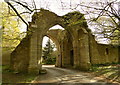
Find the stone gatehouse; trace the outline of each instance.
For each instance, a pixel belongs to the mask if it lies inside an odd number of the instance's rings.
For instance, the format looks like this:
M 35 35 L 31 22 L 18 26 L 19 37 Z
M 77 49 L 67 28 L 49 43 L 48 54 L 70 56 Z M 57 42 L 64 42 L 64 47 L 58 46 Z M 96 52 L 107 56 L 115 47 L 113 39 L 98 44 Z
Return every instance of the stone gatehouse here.
M 12 70 L 18 71 L 21 72 L 33 72 L 38 73 L 42 68 L 41 58 L 42 54 L 42 41 L 44 36 L 47 36 L 51 38 L 55 43 L 57 47 L 58 51 L 58 55 L 56 58 L 56 66 L 59 67 L 71 67 L 82 70 L 88 70 L 90 69 L 92 64 L 97 64 L 114 63 L 112 62 L 117 63 L 119 55 L 118 54 L 119 52 L 117 47 L 114 47 L 109 45 L 105 45 L 99 44 L 95 41 L 94 37 L 91 32 L 90 29 L 88 29 L 87 23 L 84 17 L 84 15 L 78 12 L 72 12 L 67 14 L 63 16 L 59 16 L 54 13 L 47 10 L 41 9 L 41 11 L 36 13 L 32 16 L 32 22 L 29 23 L 29 26 L 28 31 L 26 36 L 11 54 L 10 65 Z M 56 25 L 59 25 L 63 27 L 65 29 L 63 30 L 58 29 L 56 30 L 48 30 L 52 27 Z

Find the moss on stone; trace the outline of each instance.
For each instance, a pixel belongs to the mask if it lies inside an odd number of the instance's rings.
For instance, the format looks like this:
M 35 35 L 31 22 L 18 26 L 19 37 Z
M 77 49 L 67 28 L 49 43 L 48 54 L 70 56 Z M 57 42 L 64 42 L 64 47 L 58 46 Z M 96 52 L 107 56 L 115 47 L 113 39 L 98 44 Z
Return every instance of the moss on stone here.
M 64 24 L 70 26 L 75 25 L 79 25 L 85 27 L 87 27 L 87 23 L 85 17 L 84 19 L 84 14 L 81 13 L 77 11 L 76 11 L 69 13 L 63 16 L 64 22 Z

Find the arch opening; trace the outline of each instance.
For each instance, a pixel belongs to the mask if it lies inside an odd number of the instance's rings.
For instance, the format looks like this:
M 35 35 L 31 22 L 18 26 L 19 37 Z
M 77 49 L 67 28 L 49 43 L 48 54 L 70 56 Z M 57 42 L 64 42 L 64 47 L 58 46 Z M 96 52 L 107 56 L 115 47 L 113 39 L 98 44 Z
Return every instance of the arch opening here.
M 42 59 L 41 57 L 42 61 L 42 65 L 55 65 L 56 63 L 57 50 L 56 45 L 53 40 L 46 36 L 43 37 L 42 48 Z
M 57 47 L 53 50 L 56 50 L 56 61 L 55 66 L 57 67 L 61 67 L 74 66 L 74 55 L 73 51 L 74 53 L 72 41 L 71 37 L 69 33 L 66 29 L 59 25 L 56 25 L 48 29 L 44 35 L 42 43 L 44 44 L 42 44 L 43 48 L 45 45 L 45 41 L 46 43 L 48 39 L 49 41 L 49 38 L 54 42 L 56 46 Z M 44 37 L 47 36 L 48 38 Z M 44 56 L 43 53 L 42 56 Z
M 89 40 L 87 29 L 86 31 L 86 26 L 84 26 L 84 21 L 79 23 L 78 23 L 81 18 L 82 21 L 82 18 L 80 17 L 84 16 L 77 12 L 69 13 L 66 15 L 62 16 L 58 16 L 54 13 L 47 10 L 41 10 L 40 13 L 35 13 L 32 17 L 32 22 L 29 23 L 29 30 L 31 31 L 29 35 L 29 32 L 25 39 L 24 38 L 20 44 L 13 53 L 18 56 L 16 56 L 12 56 L 17 63 L 13 63 L 12 67 L 15 67 L 14 70 L 20 70 L 21 72 L 21 68 L 23 68 L 22 70 L 23 72 L 25 67 L 26 68 L 25 70 L 31 73 L 32 72 L 38 73 L 42 68 L 41 60 L 42 52 L 42 45 L 43 37 L 46 36 L 50 37 L 50 39 L 55 40 L 56 46 L 58 50 L 58 62 L 56 58 L 56 66 L 61 67 L 66 67 L 73 66 L 76 68 L 87 69 L 85 70 L 89 69 L 89 47 L 88 38 Z M 82 35 L 79 40 L 77 31 L 80 29 L 82 29 L 84 28 Z M 59 28 L 59 29 L 54 29 L 50 27 L 54 27 L 58 28 L 55 26 L 58 25 L 61 27 L 64 27 L 63 30 Z M 23 51 L 22 52 L 22 53 L 19 52 L 19 50 Z M 20 60 L 19 60 L 20 56 L 19 58 L 20 55 L 21 57 L 21 60 Z M 75 16 L 73 16 L 77 14 L 78 17 Z M 24 58 L 25 56 L 26 60 L 22 58 Z M 26 52 L 27 55 L 24 55 Z M 73 23 L 73 21 L 75 22 L 77 23 Z M 26 49 L 24 48 L 26 45 Z M 21 54 L 22 54 L 24 56 L 21 56 Z M 18 60 L 20 61 L 19 62 L 17 62 Z M 79 17 L 79 19 L 77 18 Z M 16 52 L 17 50 L 18 52 Z M 83 50 L 80 50 L 81 49 Z

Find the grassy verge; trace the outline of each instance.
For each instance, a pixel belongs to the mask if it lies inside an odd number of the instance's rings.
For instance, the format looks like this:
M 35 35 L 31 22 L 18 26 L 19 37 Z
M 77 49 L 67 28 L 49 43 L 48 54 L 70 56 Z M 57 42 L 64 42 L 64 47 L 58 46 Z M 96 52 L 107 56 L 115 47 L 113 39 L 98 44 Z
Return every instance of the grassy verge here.
M 19 73 L 15 73 L 9 70 L 9 66 L 2 66 L 2 83 L 29 83 L 34 80 L 37 75 L 33 74 L 27 74 Z
M 94 72 L 96 76 L 100 76 L 110 80 L 112 82 L 114 82 L 115 81 L 120 83 L 120 64 L 110 64 L 112 65 L 108 64 L 110 65 L 94 65 L 92 68 L 93 73 Z

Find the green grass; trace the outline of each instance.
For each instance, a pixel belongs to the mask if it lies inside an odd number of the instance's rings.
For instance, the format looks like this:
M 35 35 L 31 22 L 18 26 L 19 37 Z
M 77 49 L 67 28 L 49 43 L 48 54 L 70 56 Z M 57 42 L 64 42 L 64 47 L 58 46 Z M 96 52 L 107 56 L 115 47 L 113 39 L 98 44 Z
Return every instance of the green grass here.
M 9 70 L 9 66 L 0 66 L 1 69 L 2 67 L 2 83 L 29 83 L 35 79 L 37 75 L 35 74 L 29 74 L 25 73 L 27 74 L 23 73 L 14 73 L 14 72 Z
M 91 71 L 95 73 L 97 77 L 98 76 L 104 76 L 104 77 L 113 81 L 115 81 L 120 82 L 120 64 L 110 64 L 108 65 L 93 65 L 91 69 Z
M 8 65 L 2 65 L 1 68 L 1 72 L 2 74 L 13 73 L 13 71 L 9 69 L 11 67 Z
M 33 81 L 35 79 L 36 75 L 30 74 L 16 74 L 6 73 L 8 74 L 3 74 L 2 83 L 31 83 L 31 81 Z

